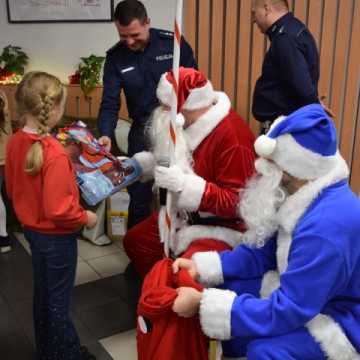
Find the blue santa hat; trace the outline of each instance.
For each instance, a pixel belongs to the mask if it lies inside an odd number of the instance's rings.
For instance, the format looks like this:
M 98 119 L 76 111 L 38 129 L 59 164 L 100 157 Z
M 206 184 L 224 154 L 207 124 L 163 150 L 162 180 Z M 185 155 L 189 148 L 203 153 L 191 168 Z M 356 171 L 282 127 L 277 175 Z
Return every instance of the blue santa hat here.
M 337 161 L 337 147 L 336 130 L 333 122 L 320 104 L 311 104 L 301 108 L 286 117 L 282 116 L 275 121 L 266 135 L 262 135 L 255 141 L 255 150 L 258 155 L 272 160 L 281 167 L 284 171 L 297 178 L 307 180 L 316 179 L 325 175 L 331 171 L 336 165 Z

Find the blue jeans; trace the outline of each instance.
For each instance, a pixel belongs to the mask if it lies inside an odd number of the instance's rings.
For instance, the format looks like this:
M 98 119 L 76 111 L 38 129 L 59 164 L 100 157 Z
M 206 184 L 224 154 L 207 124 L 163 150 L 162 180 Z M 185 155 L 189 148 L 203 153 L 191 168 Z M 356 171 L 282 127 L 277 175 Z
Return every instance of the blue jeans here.
M 30 244 L 32 255 L 34 289 L 33 310 L 35 337 L 38 360 L 80 360 L 80 346 L 78 336 L 69 315 L 71 294 L 74 284 L 77 261 L 77 245 L 76 234 L 57 235 L 53 234 L 46 234 L 28 230 L 23 233 Z

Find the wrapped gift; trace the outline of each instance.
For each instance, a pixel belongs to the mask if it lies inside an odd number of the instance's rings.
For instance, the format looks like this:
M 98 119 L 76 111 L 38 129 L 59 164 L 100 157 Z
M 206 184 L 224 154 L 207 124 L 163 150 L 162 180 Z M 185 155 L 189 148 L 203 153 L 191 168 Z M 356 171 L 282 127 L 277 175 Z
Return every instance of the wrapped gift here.
M 82 196 L 87 203 L 92 206 L 98 203 L 112 194 L 122 189 L 137 180 L 141 174 L 141 168 L 136 160 L 128 158 L 121 160 L 114 156 L 103 147 L 87 128 L 83 122 L 79 121 L 69 126 L 60 129 L 56 132 L 55 136 L 64 146 L 74 166 L 76 172 L 77 180 Z

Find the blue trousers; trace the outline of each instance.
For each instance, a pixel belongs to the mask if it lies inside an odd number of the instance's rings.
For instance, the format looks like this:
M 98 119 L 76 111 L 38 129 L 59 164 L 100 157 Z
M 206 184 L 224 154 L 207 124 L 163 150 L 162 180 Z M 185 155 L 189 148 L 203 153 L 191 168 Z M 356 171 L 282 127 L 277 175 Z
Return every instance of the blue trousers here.
M 147 218 L 151 215 L 152 211 L 152 189 L 153 181 L 143 183 L 137 182 L 127 187 L 128 192 L 130 197 L 130 201 L 128 211 L 128 223 L 127 225 L 128 229 L 139 223 Z
M 33 312 L 36 347 L 38 360 L 79 360 L 81 357 L 79 339 L 70 317 L 69 311 L 71 295 L 74 284 L 77 261 L 77 245 L 76 234 L 62 235 L 51 235 L 28 230 L 23 233 L 30 244 L 32 256 L 34 291 L 33 304 Z
M 222 342 L 223 356 L 230 358 L 238 358 L 246 356 L 247 360 L 325 360 L 326 358 L 319 345 L 310 334 L 306 328 L 301 328 L 290 333 L 279 336 L 268 338 L 236 338 Z M 226 281 L 221 288 L 232 290 L 238 294 L 249 293 L 255 296 L 259 296 L 262 278 L 256 278 L 244 280 L 234 280 Z
M 130 198 L 128 213 L 128 223 L 127 225 L 128 229 L 139 223 L 149 217 L 152 212 L 152 190 L 153 182 L 152 181 L 144 183 L 137 182 L 127 187 Z M 132 157 L 135 153 L 147 150 L 149 146 L 145 138 L 144 131 L 144 126 L 138 126 L 134 123 L 130 130 L 128 138 L 128 157 Z

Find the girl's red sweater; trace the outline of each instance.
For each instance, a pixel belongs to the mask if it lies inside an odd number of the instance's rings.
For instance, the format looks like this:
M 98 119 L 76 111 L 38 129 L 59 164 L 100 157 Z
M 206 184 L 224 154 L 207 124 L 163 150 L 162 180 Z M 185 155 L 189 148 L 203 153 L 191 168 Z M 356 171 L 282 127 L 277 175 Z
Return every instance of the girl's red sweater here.
M 40 138 L 38 135 L 20 130 L 10 138 L 7 148 L 5 172 L 6 191 L 12 201 L 17 217 L 24 227 L 33 230 L 46 233 L 59 234 L 71 233 L 77 230 L 87 222 L 87 215 L 84 209 L 79 205 L 79 194 L 74 171 L 72 165 L 61 144 L 55 139 L 50 136 Z M 24 171 L 26 156 L 31 146 L 36 141 L 40 141 L 43 149 L 43 165 L 41 171 L 35 176 L 30 175 Z

